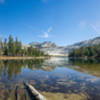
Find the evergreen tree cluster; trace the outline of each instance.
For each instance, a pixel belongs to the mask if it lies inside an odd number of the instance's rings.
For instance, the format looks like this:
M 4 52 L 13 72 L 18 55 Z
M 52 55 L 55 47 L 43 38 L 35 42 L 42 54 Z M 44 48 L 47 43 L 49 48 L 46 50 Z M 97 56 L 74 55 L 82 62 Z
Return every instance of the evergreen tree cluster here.
M 10 34 L 9 39 L 4 39 L 3 43 L 1 39 L 0 40 L 0 56 L 44 56 L 45 54 L 38 49 L 31 47 L 33 46 L 27 47 L 22 46 L 22 43 L 19 41 L 18 40 L 16 37 L 15 41 L 11 35 Z
M 69 55 L 69 57 L 91 57 L 96 58 L 100 57 L 100 44 L 99 44 L 97 45 L 96 45 L 84 47 L 77 49 L 73 50 Z

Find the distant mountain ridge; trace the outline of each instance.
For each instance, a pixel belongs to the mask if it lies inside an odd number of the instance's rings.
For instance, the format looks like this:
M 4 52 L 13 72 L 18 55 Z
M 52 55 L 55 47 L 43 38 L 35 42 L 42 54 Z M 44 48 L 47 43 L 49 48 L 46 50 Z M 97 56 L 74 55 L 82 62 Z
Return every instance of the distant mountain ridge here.
M 97 37 L 89 40 L 87 40 L 80 42 L 76 43 L 72 45 L 66 46 L 61 46 L 63 47 L 58 46 L 54 43 L 50 41 L 46 41 L 42 43 L 38 42 L 33 42 L 28 45 L 31 46 L 32 46 L 36 48 L 40 48 L 39 49 L 47 54 L 55 56 L 68 56 L 68 55 L 72 50 L 83 47 L 90 46 L 98 44 L 100 44 L 100 37 Z
M 56 44 L 50 41 L 46 41 L 42 43 L 37 42 L 33 42 L 28 45 L 31 45 L 37 48 L 49 48 L 53 47 L 51 48 L 56 47 Z

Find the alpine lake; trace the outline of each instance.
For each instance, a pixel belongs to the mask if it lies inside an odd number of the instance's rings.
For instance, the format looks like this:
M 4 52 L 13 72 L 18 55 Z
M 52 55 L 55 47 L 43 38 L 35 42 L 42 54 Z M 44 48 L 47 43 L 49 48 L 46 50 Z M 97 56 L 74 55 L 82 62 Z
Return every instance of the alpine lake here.
M 43 96 L 47 98 L 47 100 L 100 100 L 100 60 L 96 60 L 94 59 L 90 60 L 74 59 L 69 59 L 66 57 L 53 57 L 49 59 L 43 59 L 23 60 L 0 60 L 0 100 L 33 100 L 32 97 L 25 86 L 24 87 L 24 82 L 28 82 L 29 83 L 37 89 Z

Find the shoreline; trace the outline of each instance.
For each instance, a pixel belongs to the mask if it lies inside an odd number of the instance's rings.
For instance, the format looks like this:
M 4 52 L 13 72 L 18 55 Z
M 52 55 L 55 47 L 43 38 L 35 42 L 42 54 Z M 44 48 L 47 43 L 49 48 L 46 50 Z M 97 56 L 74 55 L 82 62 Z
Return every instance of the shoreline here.
M 90 60 L 96 59 L 100 59 L 100 57 L 67 57 L 70 59 L 79 59 L 83 60 L 81 59 L 85 60 L 92 59 Z
M 31 56 L 24 57 L 18 56 L 20 57 L 14 56 L 16 57 L 12 56 L 0 56 L 0 60 L 26 60 L 39 59 L 46 59 L 51 57 L 48 56 L 44 57 L 46 56 L 41 57 L 43 56 L 37 57 L 29 57 Z

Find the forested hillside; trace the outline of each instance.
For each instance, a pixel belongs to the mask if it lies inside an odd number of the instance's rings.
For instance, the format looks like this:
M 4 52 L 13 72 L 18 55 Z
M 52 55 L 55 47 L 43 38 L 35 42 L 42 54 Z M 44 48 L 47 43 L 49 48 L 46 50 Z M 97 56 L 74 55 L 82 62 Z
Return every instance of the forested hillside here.
M 15 41 L 11 35 L 10 35 L 8 39 L 6 39 L 2 40 L 4 41 L 0 40 L 0 56 L 44 56 L 44 53 L 42 52 L 38 49 L 32 47 L 32 46 L 25 48 L 27 47 L 23 47 L 22 43 L 18 40 L 18 38 L 15 39 Z
M 73 50 L 69 55 L 69 57 L 91 57 L 95 58 L 100 57 L 100 44 L 99 44 L 97 45 L 96 45 L 84 47 L 77 49 Z

